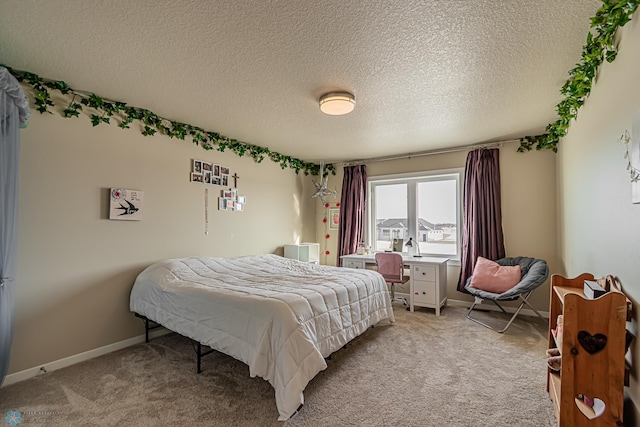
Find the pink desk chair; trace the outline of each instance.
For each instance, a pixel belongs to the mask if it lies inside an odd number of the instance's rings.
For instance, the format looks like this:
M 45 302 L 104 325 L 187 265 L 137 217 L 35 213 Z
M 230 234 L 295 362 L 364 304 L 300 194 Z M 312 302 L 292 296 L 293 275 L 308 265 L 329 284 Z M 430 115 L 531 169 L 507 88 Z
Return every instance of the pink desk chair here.
M 375 254 L 375 258 L 378 272 L 384 277 L 386 282 L 390 284 L 391 301 L 402 301 L 405 306 L 409 309 L 409 304 L 405 298 L 395 298 L 395 284 L 403 284 L 409 281 L 410 277 L 404 274 L 404 265 L 402 256 L 398 253 L 388 252 L 379 252 Z

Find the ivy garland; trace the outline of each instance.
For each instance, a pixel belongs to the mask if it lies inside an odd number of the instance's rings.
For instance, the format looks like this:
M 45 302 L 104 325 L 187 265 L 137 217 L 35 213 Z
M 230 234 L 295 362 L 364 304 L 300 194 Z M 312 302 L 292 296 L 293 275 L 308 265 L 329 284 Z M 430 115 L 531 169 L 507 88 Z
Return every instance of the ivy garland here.
M 189 136 L 193 143 L 207 150 L 217 149 L 221 153 L 228 148 L 240 157 L 249 154 L 258 164 L 267 157 L 282 167 L 294 169 L 297 175 L 302 169 L 305 175 L 319 175 L 319 165 L 271 151 L 267 148 L 253 145 L 223 136 L 216 132 L 206 131 L 199 127 L 166 119 L 146 109 L 129 106 L 122 102 L 106 100 L 95 94 L 89 94 L 74 90 L 66 82 L 46 79 L 30 72 L 15 70 L 7 66 L 3 66 L 21 82 L 25 82 L 32 87 L 35 93 L 34 101 L 40 113 L 50 112 L 49 107 L 55 107 L 49 91 L 54 90 L 72 99 L 63 111 L 64 117 L 78 117 L 85 107 L 92 108 L 90 116 L 93 126 L 104 123 L 109 124 L 114 116 L 118 116 L 120 120 L 118 126 L 126 130 L 136 121 L 142 125 L 141 133 L 145 136 L 151 136 L 159 132 L 173 138 L 184 140 Z M 533 150 L 550 149 L 556 153 L 559 139 L 566 135 L 571 120 L 576 118 L 578 111 L 591 91 L 592 83 L 598 68 L 604 60 L 610 63 L 616 58 L 617 52 L 615 41 L 615 35 L 618 29 L 630 21 L 635 11 L 640 4 L 640 0 L 603 0 L 603 5 L 591 19 L 591 26 L 596 32 L 588 32 L 586 45 L 582 49 L 581 62 L 568 72 L 570 76 L 560 91 L 566 97 L 555 107 L 560 119 L 547 125 L 545 134 L 521 138 L 518 151 L 523 152 Z M 335 166 L 329 163 L 325 168 L 326 173 L 336 174 Z
M 94 127 L 103 124 L 111 124 L 113 118 L 121 129 L 129 129 L 134 122 L 140 123 L 142 136 L 152 136 L 158 133 L 182 140 L 190 138 L 192 142 L 206 150 L 214 150 L 224 152 L 227 148 L 240 157 L 247 155 L 251 156 L 255 162 L 260 163 L 266 158 L 280 164 L 282 169 L 289 168 L 293 169 L 297 175 L 301 170 L 306 175 L 319 175 L 320 165 L 308 162 L 272 151 L 267 148 L 253 145 L 223 136 L 216 132 L 207 131 L 199 127 L 163 118 L 146 109 L 130 106 L 123 102 L 107 100 L 93 93 L 90 94 L 72 89 L 66 82 L 43 78 L 34 73 L 12 69 L 6 65 L 2 65 L 19 81 L 27 84 L 33 89 L 36 108 L 41 114 L 51 113 L 50 108 L 56 107 L 49 91 L 56 91 L 70 100 L 62 112 L 65 118 L 79 117 L 81 112 L 85 112 L 90 118 Z M 324 176 L 329 173 L 336 174 L 335 166 L 331 163 L 324 166 Z
M 640 3 L 640 0 L 603 0 L 603 5 L 591 19 L 591 28 L 595 28 L 595 33 L 588 32 L 586 45 L 582 48 L 581 61 L 576 67 L 569 71 L 569 78 L 562 87 L 561 92 L 565 97 L 555 108 L 560 118 L 546 127 L 546 133 L 538 136 L 526 136 L 520 140 L 519 152 L 530 151 L 533 147 L 537 150 L 549 149 L 557 153 L 558 140 L 566 135 L 571 120 L 577 117 L 578 110 L 584 103 L 586 97 L 590 94 L 593 80 L 596 76 L 597 70 L 604 60 L 610 63 L 616 58 L 617 52 L 615 38 L 616 30 L 631 20 L 633 14 Z

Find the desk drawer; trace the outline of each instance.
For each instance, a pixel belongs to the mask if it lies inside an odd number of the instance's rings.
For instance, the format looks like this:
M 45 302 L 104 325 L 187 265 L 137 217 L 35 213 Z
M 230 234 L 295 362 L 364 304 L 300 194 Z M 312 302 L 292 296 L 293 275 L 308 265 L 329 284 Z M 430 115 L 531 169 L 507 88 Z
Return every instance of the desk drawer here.
M 414 280 L 413 285 L 413 296 L 414 304 L 436 304 L 436 283 L 431 281 Z
M 360 269 L 364 269 L 366 264 L 362 261 L 343 260 L 342 266 L 348 268 Z
M 436 281 L 436 266 L 430 265 L 415 265 L 412 269 L 412 274 L 415 280 L 430 281 Z

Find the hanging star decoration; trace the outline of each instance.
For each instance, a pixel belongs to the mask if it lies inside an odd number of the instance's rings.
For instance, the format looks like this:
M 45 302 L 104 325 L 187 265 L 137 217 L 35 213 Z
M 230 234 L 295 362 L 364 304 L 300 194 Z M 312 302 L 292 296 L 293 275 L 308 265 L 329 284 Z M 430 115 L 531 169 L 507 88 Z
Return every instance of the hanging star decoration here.
M 324 206 L 326 203 L 326 198 L 329 196 L 336 196 L 337 192 L 333 190 L 330 190 L 327 188 L 328 184 L 328 173 L 325 177 L 324 170 L 324 164 L 322 161 L 320 164 L 320 172 L 319 170 L 320 177 L 320 181 L 318 182 L 315 181 L 313 182 L 316 188 L 316 192 L 310 197 L 314 198 L 319 197 Z

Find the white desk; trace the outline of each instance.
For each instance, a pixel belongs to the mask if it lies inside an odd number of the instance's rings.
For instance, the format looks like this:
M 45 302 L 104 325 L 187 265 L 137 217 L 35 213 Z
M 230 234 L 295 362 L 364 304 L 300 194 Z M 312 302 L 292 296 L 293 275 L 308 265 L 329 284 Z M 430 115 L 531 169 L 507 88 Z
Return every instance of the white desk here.
M 441 307 L 445 306 L 447 301 L 447 266 L 448 258 L 423 257 L 414 257 L 406 254 L 402 254 L 404 263 L 410 270 L 410 294 L 409 303 L 410 311 L 414 311 L 415 306 L 434 308 L 436 315 L 440 315 Z M 367 264 L 375 265 L 375 254 L 361 255 L 351 254 L 341 256 L 343 267 L 361 269 L 365 269 Z

